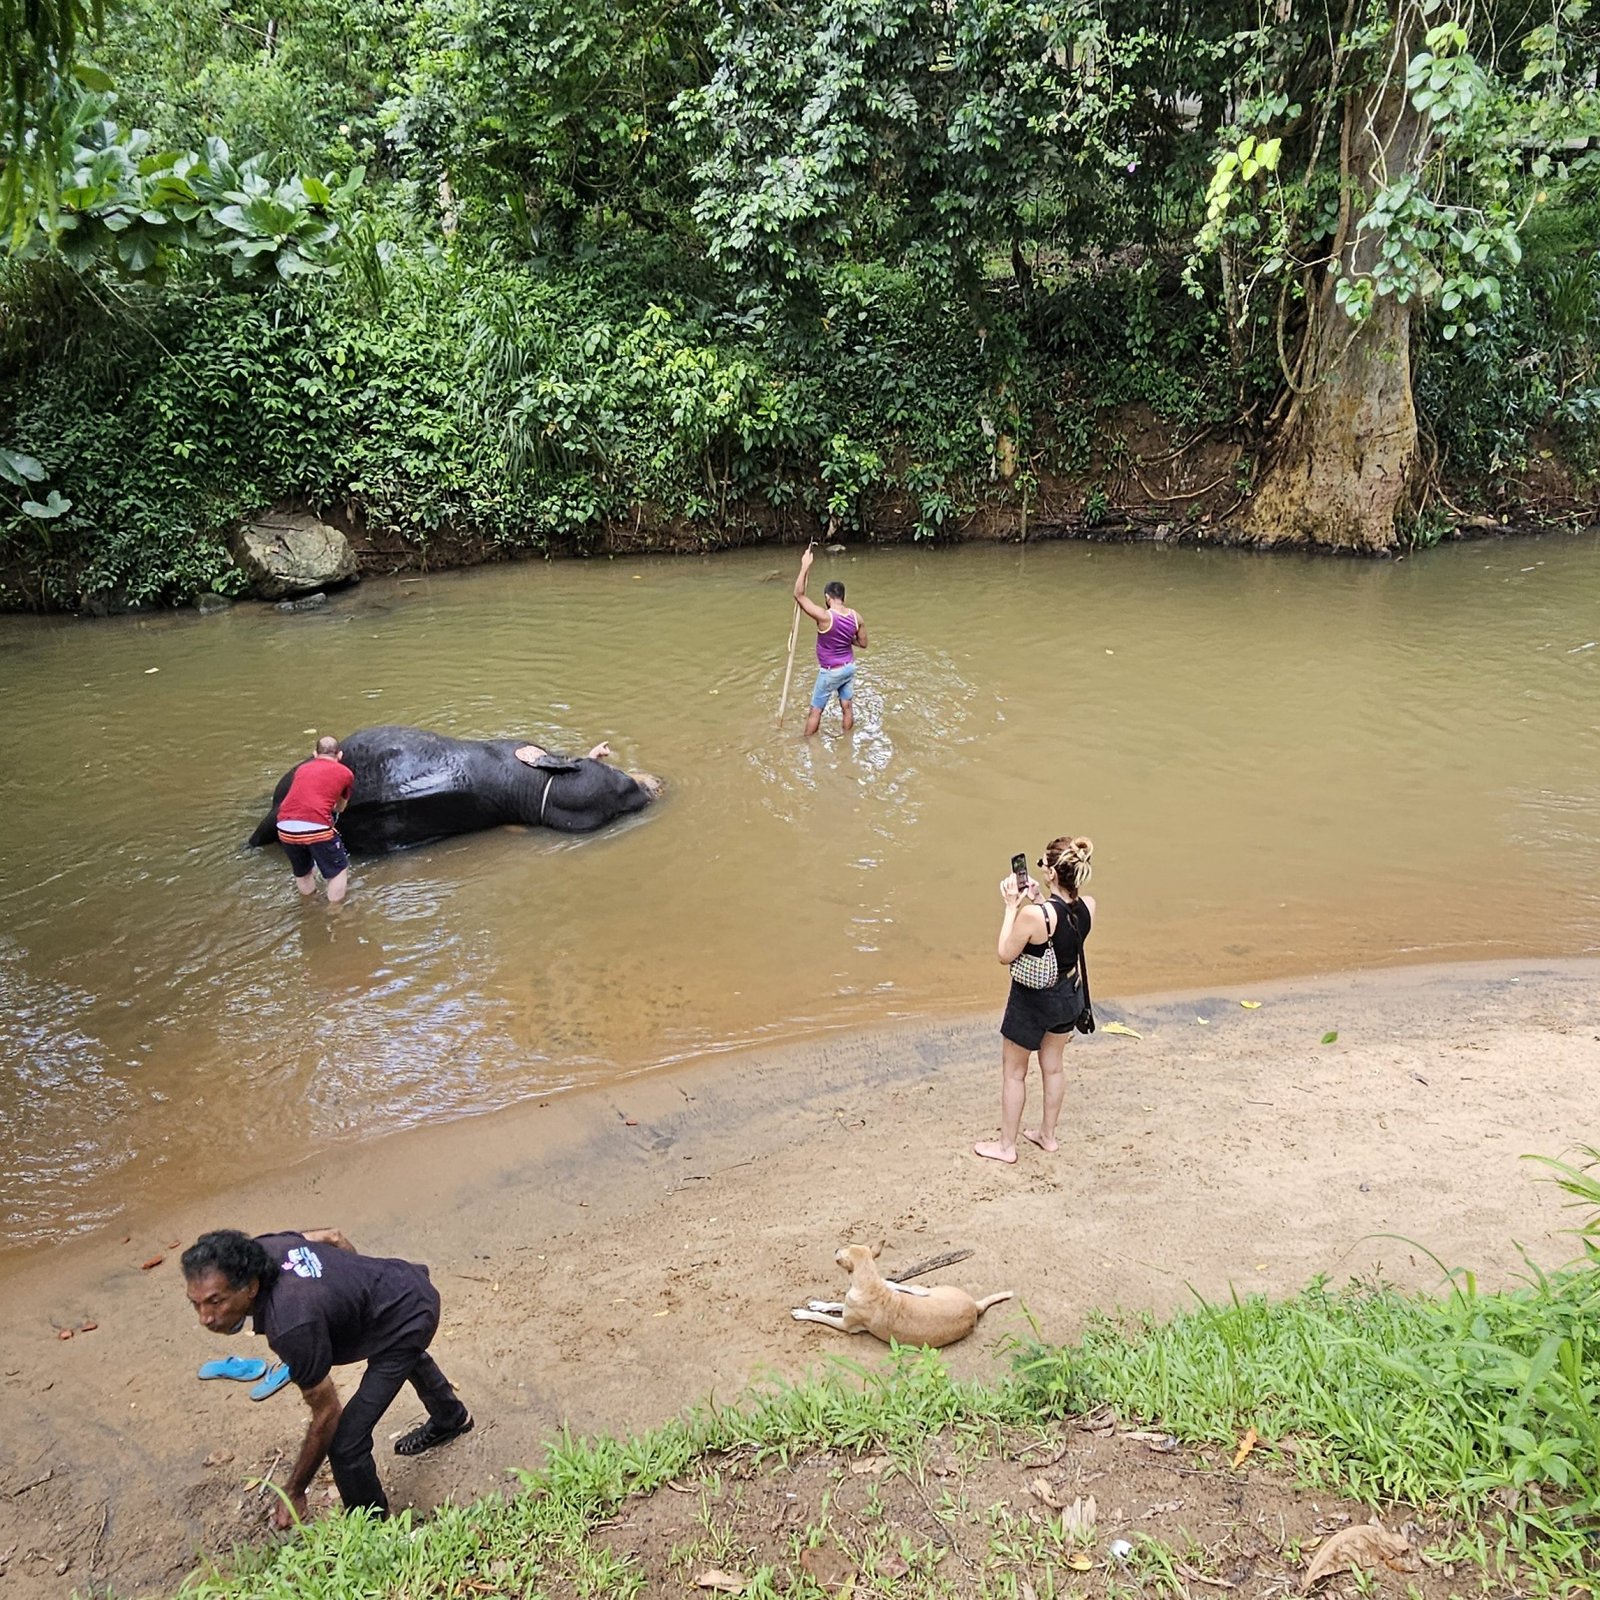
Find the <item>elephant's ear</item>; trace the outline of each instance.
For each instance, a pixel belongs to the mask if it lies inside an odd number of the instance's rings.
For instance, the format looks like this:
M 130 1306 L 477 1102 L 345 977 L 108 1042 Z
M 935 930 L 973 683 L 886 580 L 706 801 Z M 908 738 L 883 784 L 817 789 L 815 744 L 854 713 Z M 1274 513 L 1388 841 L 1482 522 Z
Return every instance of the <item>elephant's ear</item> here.
M 573 759 L 559 756 L 544 755 L 531 764 L 537 770 L 560 774 L 577 772 L 580 764 Z

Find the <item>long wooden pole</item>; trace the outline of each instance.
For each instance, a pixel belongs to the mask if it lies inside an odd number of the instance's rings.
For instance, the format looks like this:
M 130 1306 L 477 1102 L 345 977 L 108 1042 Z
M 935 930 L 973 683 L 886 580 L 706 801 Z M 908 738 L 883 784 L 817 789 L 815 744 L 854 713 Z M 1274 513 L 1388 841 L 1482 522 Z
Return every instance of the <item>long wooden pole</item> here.
M 796 602 L 793 607 L 794 613 L 788 644 L 788 656 L 782 692 L 776 720 L 776 724 L 781 727 L 784 718 L 794 663 L 801 611 L 800 606 Z
M 781 727 L 785 712 L 792 674 L 801 614 L 801 608 L 796 601 L 788 646 L 788 657 L 783 688 L 776 720 L 777 725 Z M 833 538 L 836 526 L 836 518 L 830 514 L 828 526 L 829 542 Z M 818 541 L 814 538 L 808 542 L 808 549 L 813 548 Z

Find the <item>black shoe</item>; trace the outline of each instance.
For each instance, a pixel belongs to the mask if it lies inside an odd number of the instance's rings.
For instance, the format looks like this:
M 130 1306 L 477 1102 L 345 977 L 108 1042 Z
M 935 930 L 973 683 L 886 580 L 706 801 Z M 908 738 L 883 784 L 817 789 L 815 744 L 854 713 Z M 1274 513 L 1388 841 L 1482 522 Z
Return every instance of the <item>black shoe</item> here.
M 474 1420 L 468 1412 L 458 1425 L 448 1426 L 442 1425 L 432 1419 L 396 1440 L 393 1451 L 399 1456 L 415 1456 L 447 1443 L 473 1430 Z

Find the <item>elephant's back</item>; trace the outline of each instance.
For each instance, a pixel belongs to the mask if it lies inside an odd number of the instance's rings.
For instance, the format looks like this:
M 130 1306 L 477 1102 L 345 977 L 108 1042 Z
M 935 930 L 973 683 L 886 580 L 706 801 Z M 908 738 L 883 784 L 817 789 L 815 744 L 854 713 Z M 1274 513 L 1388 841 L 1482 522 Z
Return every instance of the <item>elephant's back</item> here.
M 385 725 L 358 730 L 343 740 L 344 759 L 355 775 L 351 808 L 443 793 L 466 791 L 476 780 L 468 765 L 476 743 L 418 728 L 396 725 Z
M 341 831 L 351 848 L 361 853 L 381 853 L 492 825 L 504 819 L 485 770 L 485 745 L 482 741 L 462 740 L 420 728 L 391 725 L 358 730 L 343 741 L 344 759 L 356 775 L 351 801 L 341 821 Z

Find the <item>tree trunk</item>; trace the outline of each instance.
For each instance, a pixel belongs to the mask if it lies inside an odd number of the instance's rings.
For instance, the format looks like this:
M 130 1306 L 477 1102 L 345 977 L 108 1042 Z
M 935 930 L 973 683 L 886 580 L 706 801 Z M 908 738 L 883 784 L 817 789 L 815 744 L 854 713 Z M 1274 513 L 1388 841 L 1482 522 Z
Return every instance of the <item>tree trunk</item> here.
M 1417 483 L 1418 431 L 1411 384 L 1410 307 L 1387 294 L 1378 298 L 1365 321 L 1352 322 L 1335 300 L 1337 277 L 1329 270 L 1314 292 L 1295 399 L 1268 452 L 1268 467 L 1242 519 L 1246 532 L 1259 543 L 1299 543 L 1367 553 L 1387 551 L 1398 545 L 1400 519 L 1411 507 Z M 1375 83 L 1346 97 L 1341 136 L 1342 210 L 1332 253 L 1351 279 L 1369 272 L 1383 243 L 1381 234 L 1362 233 L 1355 227 L 1382 185 L 1405 172 L 1420 173 L 1432 147 L 1429 119 L 1415 111 L 1405 88 L 1405 69 L 1422 24 L 1414 6 L 1403 3 L 1386 68 Z
M 1270 464 L 1243 517 L 1246 530 L 1257 543 L 1301 543 L 1362 552 L 1382 552 L 1398 544 L 1398 518 L 1410 507 L 1418 455 L 1418 432 L 1410 382 L 1409 309 L 1387 296 L 1378 300 L 1365 324 L 1353 325 L 1333 302 L 1330 291 L 1319 306 L 1305 370 L 1312 387 L 1293 407 L 1272 449 Z

